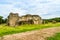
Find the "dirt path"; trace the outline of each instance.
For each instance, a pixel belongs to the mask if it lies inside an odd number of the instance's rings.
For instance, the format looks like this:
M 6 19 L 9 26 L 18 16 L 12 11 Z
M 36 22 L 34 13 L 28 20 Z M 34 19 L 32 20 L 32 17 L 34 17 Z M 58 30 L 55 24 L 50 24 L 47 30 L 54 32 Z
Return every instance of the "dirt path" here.
M 10 35 L 3 36 L 3 38 L 1 39 L 0 40 L 45 40 L 46 38 L 54 35 L 55 33 L 60 32 L 60 27 L 54 27 L 52 28 L 47 28 L 39 30 L 32 31 L 28 32 L 21 33 Z

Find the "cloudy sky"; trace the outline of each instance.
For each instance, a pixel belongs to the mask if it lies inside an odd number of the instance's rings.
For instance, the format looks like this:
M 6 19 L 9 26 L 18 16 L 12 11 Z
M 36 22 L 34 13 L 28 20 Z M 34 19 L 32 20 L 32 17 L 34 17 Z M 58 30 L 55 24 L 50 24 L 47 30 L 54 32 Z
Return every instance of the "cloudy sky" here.
M 45 19 L 45 18 L 49 18 L 60 17 L 60 0 L 0 0 L 0 16 L 4 16 L 6 18 L 9 14 L 10 12 L 14 12 L 15 14 L 15 12 L 19 13 L 20 16 L 27 14 L 31 14 L 38 15 Z

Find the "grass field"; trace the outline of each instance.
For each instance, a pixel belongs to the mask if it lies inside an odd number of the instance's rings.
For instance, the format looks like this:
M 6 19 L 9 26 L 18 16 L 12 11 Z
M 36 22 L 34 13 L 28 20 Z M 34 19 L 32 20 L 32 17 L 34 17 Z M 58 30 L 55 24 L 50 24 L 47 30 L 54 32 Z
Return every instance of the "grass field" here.
M 55 27 L 59 27 L 60 25 L 60 23 L 55 23 L 57 24 L 48 23 L 50 24 L 43 24 L 39 25 L 41 24 L 37 25 L 26 25 L 28 24 L 24 25 L 23 25 L 15 27 L 6 26 L 5 24 L 1 24 L 0 27 L 0 36 L 11 34 L 23 32 L 34 30 L 43 29 L 44 28 Z
M 47 40 L 60 40 L 60 33 L 56 33 L 56 35 L 52 37 L 47 38 Z

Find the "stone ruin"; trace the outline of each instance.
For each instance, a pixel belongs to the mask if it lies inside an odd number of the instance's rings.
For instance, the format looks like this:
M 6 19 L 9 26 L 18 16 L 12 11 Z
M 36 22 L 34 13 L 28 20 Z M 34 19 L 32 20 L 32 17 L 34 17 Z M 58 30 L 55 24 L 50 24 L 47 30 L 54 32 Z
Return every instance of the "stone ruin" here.
M 16 26 L 24 24 L 42 24 L 42 20 L 40 16 L 36 15 L 32 15 L 28 14 L 20 17 L 18 14 L 19 13 L 10 13 L 8 17 L 7 24 L 7 25 L 12 26 Z

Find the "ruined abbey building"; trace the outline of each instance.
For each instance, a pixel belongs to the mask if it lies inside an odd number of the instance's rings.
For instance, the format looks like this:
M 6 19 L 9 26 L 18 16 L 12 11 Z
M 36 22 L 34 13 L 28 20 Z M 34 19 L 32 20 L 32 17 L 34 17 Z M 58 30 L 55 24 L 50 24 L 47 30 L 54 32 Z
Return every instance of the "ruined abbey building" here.
M 42 24 L 42 20 L 40 16 L 36 15 L 32 15 L 28 14 L 20 17 L 18 14 L 19 13 L 10 13 L 8 17 L 7 24 L 10 26 L 17 26 L 23 24 Z

